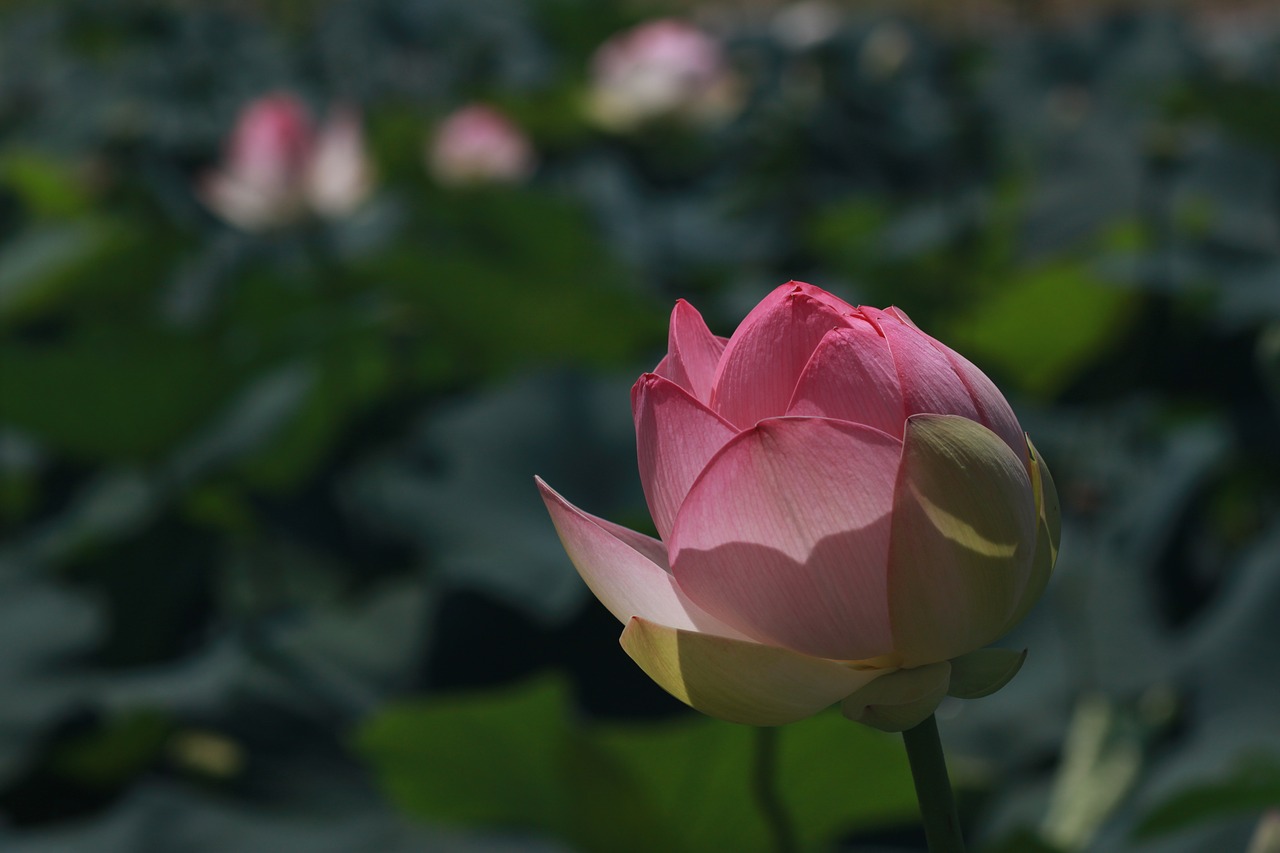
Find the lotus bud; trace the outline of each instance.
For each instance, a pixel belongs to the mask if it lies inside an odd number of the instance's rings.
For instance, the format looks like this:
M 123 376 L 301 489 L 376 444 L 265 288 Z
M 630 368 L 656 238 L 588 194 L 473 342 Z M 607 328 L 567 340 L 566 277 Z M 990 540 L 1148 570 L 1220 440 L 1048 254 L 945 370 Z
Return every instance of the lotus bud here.
M 518 183 L 530 177 L 535 165 L 534 152 L 527 136 L 512 121 L 499 111 L 485 105 L 472 105 L 461 109 L 448 116 L 440 126 L 428 153 L 428 167 L 433 176 L 442 184 L 454 186 L 494 183 Z
M 740 102 L 738 81 L 729 68 L 721 44 L 693 25 L 674 19 L 659 19 L 618 34 L 600 46 L 591 63 L 592 82 L 588 98 L 588 113 L 599 124 L 612 130 L 627 130 L 654 119 L 675 117 L 698 123 L 715 123 L 736 113 Z
M 808 283 L 790 282 L 769 294 L 727 339 L 713 334 L 693 306 L 679 300 L 672 314 L 667 355 L 632 389 L 640 478 L 658 537 L 652 538 L 580 511 L 539 479 L 542 496 L 568 555 L 594 594 L 625 625 L 620 643 L 638 665 L 673 696 L 714 717 L 764 726 L 799 720 L 838 702 L 850 718 L 884 730 L 905 731 L 928 717 L 946 694 L 972 699 L 997 690 L 1016 674 L 1025 656 L 1017 651 L 988 647 L 1021 621 L 1046 589 L 1060 541 L 1058 503 L 1049 471 L 996 386 L 970 362 L 921 330 L 898 308 L 855 307 Z

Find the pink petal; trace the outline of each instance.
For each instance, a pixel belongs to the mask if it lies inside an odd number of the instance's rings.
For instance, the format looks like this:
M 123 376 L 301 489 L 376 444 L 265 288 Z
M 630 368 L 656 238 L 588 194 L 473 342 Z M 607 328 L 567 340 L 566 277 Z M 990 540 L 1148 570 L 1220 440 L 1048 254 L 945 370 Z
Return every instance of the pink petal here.
M 829 307 L 837 313 L 842 315 L 854 313 L 857 309 L 849 303 L 823 289 L 804 282 L 791 280 L 784 287 L 798 289 Z
M 1024 466 L 1029 465 L 1025 435 L 1012 409 L 1003 395 L 989 378 L 978 368 L 962 356 L 934 339 L 930 339 L 934 346 L 944 351 L 961 380 L 970 392 L 981 423 L 1001 437 L 1005 442 L 1023 462 Z
M 717 366 L 726 344 L 725 340 L 711 333 L 701 315 L 693 306 L 681 298 L 673 309 L 669 331 L 668 354 L 654 372 L 669 379 L 687 391 L 704 404 L 709 402 Z
M 892 305 L 884 309 L 884 313 L 894 316 L 906 324 L 918 330 L 919 328 L 902 309 Z
M 890 653 L 892 645 L 887 599 L 887 566 L 893 493 L 902 447 L 898 440 L 866 426 L 819 418 L 771 418 L 734 438 L 712 459 L 682 505 L 669 546 L 672 570 L 681 588 L 706 611 L 758 641 L 820 657 L 861 661 Z
M 227 167 L 245 182 L 261 187 L 282 191 L 296 184 L 314 145 L 315 130 L 307 107 L 299 98 L 288 92 L 279 92 L 254 99 L 242 109 L 228 142 L 225 160 Z
M 651 561 L 665 572 L 670 573 L 668 558 L 665 544 L 659 540 L 602 518 L 590 515 L 592 521 L 607 532 Z
M 868 322 L 858 319 L 848 328 L 839 328 L 828 332 L 814 352 L 799 379 L 787 414 L 829 417 L 868 425 L 900 438 L 905 421 L 902 397 L 893 358 L 882 335 Z
M 976 422 L 959 416 L 926 414 L 910 417 L 905 433 L 901 469 L 893 509 L 888 588 L 895 646 L 907 668 L 949 659 L 988 645 L 1003 633 L 1031 572 L 1038 522 L 1036 500 L 1028 470 L 998 436 Z
M 833 304 L 844 305 L 841 301 L 809 285 L 793 282 L 775 290 L 750 312 L 731 338 L 720 360 L 710 406 L 739 429 L 749 428 L 762 419 L 785 414 L 797 381 L 817 345 L 831 329 L 848 325 L 847 319 Z
M 948 357 L 933 346 L 928 337 L 896 316 L 864 305 L 860 310 L 884 335 L 894 359 L 907 416 L 922 413 L 953 414 L 980 421 L 979 412 L 968 389 L 954 369 Z
M 998 435 L 1014 450 L 1015 454 L 1027 461 L 1025 437 L 1016 417 L 1004 396 L 995 385 L 982 371 L 961 355 L 936 339 L 921 332 L 922 336 L 936 349 L 944 355 L 969 392 L 979 416 L 979 421 Z M 905 312 L 894 305 L 884 310 L 913 328 L 918 329 Z
M 703 612 L 678 589 L 672 576 L 653 558 L 660 558 L 664 549 L 661 543 L 633 532 L 583 512 L 568 502 L 540 479 L 535 479 L 562 543 L 572 562 L 596 597 L 623 623 L 637 616 L 685 630 L 702 631 L 733 637 L 743 635 Z
M 680 630 L 635 618 L 629 622 L 621 637 L 622 647 L 653 680 L 683 703 L 719 719 L 750 725 L 780 725 L 809 717 L 887 675 L 888 670 L 851 667 L 839 662 L 806 656 L 786 649 L 702 633 Z
M 709 460 L 737 431 L 675 383 L 655 374 L 645 374 L 637 381 L 632 392 L 640 476 L 651 514 L 660 536 L 665 541 L 669 536 L 678 510 L 693 482 Z

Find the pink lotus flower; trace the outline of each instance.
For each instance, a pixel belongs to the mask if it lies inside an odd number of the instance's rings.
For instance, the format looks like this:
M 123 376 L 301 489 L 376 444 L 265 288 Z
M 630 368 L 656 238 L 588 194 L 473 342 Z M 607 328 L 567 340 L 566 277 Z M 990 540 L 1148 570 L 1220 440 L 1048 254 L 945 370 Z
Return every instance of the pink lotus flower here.
M 624 625 L 622 647 L 660 686 L 696 709 L 727 720 L 767 726 L 802 719 L 838 701 L 848 717 L 889 731 L 904 730 L 927 718 L 946 694 L 970 698 L 995 691 L 1017 672 L 1023 654 L 985 647 L 1018 623 L 1042 594 L 1056 557 L 1059 532 L 1056 493 L 1044 462 L 1035 454 L 1003 396 L 977 367 L 918 329 L 901 310 L 852 306 L 812 285 L 792 281 L 769 294 L 727 340 L 712 334 L 695 308 L 680 300 L 672 313 L 667 357 L 635 383 L 632 396 L 642 485 L 660 539 L 651 538 L 580 511 L 539 480 L 542 496 L 569 557 L 594 593 Z
M 440 183 L 453 186 L 490 183 L 515 183 L 527 179 L 534 169 L 534 153 L 527 136 L 503 114 L 492 108 L 477 104 L 460 109 L 446 118 L 439 128 L 428 154 L 428 165 L 431 172 Z
M 366 154 L 361 121 L 353 108 L 337 106 L 326 123 L 317 130 L 305 105 L 290 93 L 277 93 L 257 99 L 245 106 L 229 138 L 222 165 L 204 179 L 198 191 L 203 202 L 223 219 L 245 230 L 261 230 L 295 222 L 309 213 L 327 217 L 340 217 L 351 213 L 366 199 L 372 188 L 372 167 Z
M 655 118 L 672 116 L 710 123 L 727 117 L 736 110 L 739 101 L 737 80 L 730 70 L 719 43 L 700 29 L 677 19 L 660 19 L 627 30 L 606 41 L 596 52 L 592 61 L 592 87 L 589 94 L 588 111 L 597 122 L 608 128 L 624 130 Z

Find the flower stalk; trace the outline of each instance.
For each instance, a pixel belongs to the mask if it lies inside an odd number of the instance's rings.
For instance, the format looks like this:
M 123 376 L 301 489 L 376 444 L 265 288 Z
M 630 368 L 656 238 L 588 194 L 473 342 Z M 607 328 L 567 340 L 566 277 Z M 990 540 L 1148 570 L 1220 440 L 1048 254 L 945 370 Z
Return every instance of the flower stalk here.
M 798 847 L 793 824 L 779 793 L 777 778 L 777 763 L 779 727 L 756 727 L 755 750 L 753 772 L 753 791 L 763 819 L 773 839 L 775 853 L 796 853 Z
M 930 714 L 923 722 L 903 732 L 903 738 L 906 748 L 930 853 L 964 853 L 964 844 L 934 714 Z

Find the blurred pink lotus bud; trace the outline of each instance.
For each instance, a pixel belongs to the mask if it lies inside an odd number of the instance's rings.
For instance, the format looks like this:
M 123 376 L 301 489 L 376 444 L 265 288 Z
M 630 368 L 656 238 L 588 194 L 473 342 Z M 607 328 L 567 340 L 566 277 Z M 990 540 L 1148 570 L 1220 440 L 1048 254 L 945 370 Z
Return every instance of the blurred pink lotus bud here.
M 374 177 L 372 164 L 367 156 L 362 123 L 359 113 L 350 105 L 338 105 L 332 109 L 328 120 L 316 137 L 307 168 L 305 183 L 310 205 L 314 212 L 324 217 L 337 218 L 351 214 L 371 194 Z
M 428 166 L 431 173 L 440 183 L 453 186 L 489 183 L 515 183 L 525 180 L 532 173 L 535 163 L 534 152 L 526 135 L 506 116 L 491 107 L 475 104 L 458 110 L 447 117 L 439 127 L 428 153 Z
M 360 120 L 352 109 L 338 106 L 329 120 L 317 131 L 305 105 L 290 93 L 276 93 L 250 102 L 242 111 L 229 138 L 221 166 L 204 178 L 198 192 L 206 205 L 225 220 L 245 230 L 261 230 L 291 223 L 310 213 L 326 216 L 341 216 L 351 212 L 368 196 L 372 186 L 372 168 L 365 151 Z
M 972 699 L 999 689 L 1018 671 L 1024 654 L 987 647 L 1017 624 L 1041 596 L 1055 561 L 1059 536 L 1058 503 L 1049 471 L 1027 440 L 1005 398 L 976 366 L 917 328 L 901 310 L 852 306 L 812 285 L 790 282 L 766 296 L 727 340 L 711 333 L 695 308 L 680 300 L 672 313 L 667 356 L 635 384 L 632 395 L 641 480 L 659 540 L 581 512 L 539 480 L 542 495 L 568 555 L 592 591 L 624 625 L 622 647 L 660 686 L 696 709 L 727 720 L 764 726 L 799 720 L 839 701 L 849 718 L 889 731 L 909 729 L 932 713 L 945 694 Z
M 655 118 L 674 117 L 699 122 L 714 122 L 732 116 L 740 102 L 737 80 L 728 67 L 720 44 L 698 28 L 677 19 L 659 19 L 615 35 L 599 47 L 592 60 L 592 82 L 587 109 L 594 120 L 610 129 L 625 130 Z

